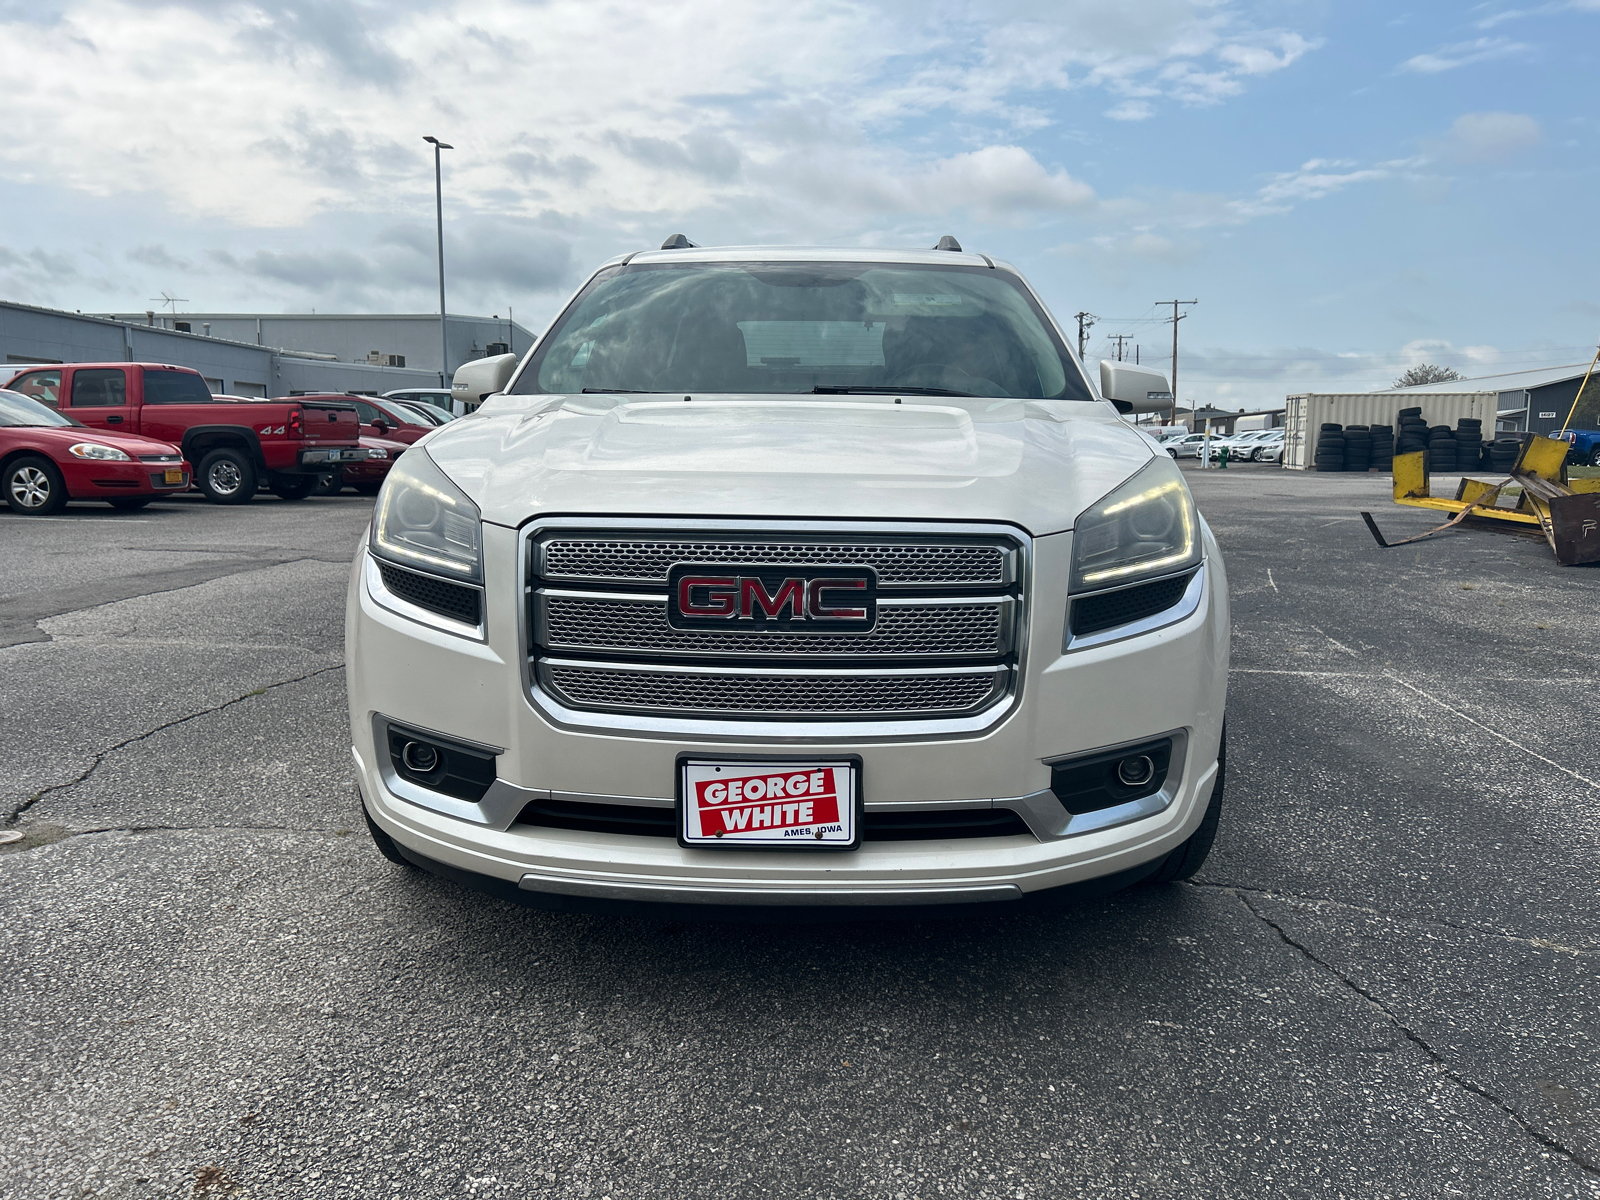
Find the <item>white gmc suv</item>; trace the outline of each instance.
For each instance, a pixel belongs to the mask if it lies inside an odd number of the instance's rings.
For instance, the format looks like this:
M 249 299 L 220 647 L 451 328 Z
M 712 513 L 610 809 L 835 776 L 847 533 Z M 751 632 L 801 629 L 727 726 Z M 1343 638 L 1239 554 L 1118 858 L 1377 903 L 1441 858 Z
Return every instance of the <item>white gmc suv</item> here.
M 370 831 L 385 856 L 546 907 L 771 912 L 775 907 L 1012 904 L 1193 874 L 1213 842 L 1223 790 L 1223 731 L 1230 629 L 1224 564 L 1175 463 L 1117 411 L 1166 401 L 1161 374 L 1106 362 L 1096 389 L 1035 293 L 1013 268 L 944 240 L 936 251 L 698 249 L 677 234 L 662 251 L 621 256 L 595 272 L 526 356 L 479 360 L 456 372 L 456 396 L 482 408 L 427 435 L 392 468 L 350 578 L 347 620 L 348 687 L 355 762 Z

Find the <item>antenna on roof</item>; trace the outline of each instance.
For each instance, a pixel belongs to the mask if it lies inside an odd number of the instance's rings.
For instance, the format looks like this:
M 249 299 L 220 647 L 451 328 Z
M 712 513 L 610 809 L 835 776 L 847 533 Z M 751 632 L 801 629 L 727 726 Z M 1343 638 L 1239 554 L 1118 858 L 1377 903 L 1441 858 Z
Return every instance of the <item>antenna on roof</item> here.
M 937 251 L 962 252 L 962 246 L 953 235 L 943 235 L 933 249 Z
M 172 297 L 163 290 L 159 299 L 151 298 L 150 302 L 159 304 L 162 306 L 170 306 L 172 313 L 175 314 L 177 303 L 187 303 L 188 299 Z
M 682 233 L 675 233 L 667 238 L 661 245 L 661 250 L 675 250 L 693 248 L 698 248 L 697 244 L 692 242 Z

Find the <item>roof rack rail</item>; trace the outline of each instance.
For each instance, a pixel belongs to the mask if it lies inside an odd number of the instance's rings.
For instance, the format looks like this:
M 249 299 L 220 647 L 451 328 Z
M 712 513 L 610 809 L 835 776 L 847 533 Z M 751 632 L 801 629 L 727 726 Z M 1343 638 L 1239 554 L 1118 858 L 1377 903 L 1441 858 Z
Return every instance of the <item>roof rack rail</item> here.
M 661 245 L 661 250 L 674 250 L 694 248 L 698 248 L 697 244 L 692 242 L 682 233 L 675 233 L 667 238 Z
M 953 235 L 943 235 L 933 249 L 937 251 L 963 252 L 962 247 L 958 240 Z

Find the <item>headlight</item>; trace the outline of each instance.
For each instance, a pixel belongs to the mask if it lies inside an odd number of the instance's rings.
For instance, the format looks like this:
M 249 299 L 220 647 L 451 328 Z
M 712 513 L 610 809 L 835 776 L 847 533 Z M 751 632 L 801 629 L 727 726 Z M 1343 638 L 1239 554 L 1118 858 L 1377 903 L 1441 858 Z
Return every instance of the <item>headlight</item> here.
M 82 459 L 103 460 L 131 461 L 130 456 L 117 448 L 97 443 L 79 443 L 72 445 L 69 449 L 69 453 Z
M 371 552 L 407 567 L 477 583 L 482 583 L 481 520 L 478 508 L 438 467 L 421 448 L 398 458 L 388 475 L 378 501 L 370 537 Z
M 1180 471 L 1170 457 L 1160 454 L 1134 476 L 1079 516 L 1074 532 L 1071 590 L 1076 593 L 1099 591 L 1151 577 L 1173 574 L 1199 564 L 1201 556 L 1198 513 Z
M 367 458 L 370 460 L 383 460 L 389 457 L 387 449 L 382 448 L 372 448 L 368 451 Z

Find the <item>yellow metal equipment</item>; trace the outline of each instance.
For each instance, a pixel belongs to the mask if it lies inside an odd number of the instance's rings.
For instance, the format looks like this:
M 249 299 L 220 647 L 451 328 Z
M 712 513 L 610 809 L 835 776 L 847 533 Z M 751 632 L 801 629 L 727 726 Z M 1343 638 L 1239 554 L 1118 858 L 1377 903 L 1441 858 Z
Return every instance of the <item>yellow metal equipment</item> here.
M 1464 477 L 1453 500 L 1432 495 L 1423 451 L 1393 457 L 1393 499 L 1399 504 L 1454 513 L 1452 520 L 1423 534 L 1391 543 L 1382 536 L 1369 512 L 1360 514 L 1381 546 L 1388 547 L 1418 541 L 1459 524 L 1470 516 L 1501 523 L 1504 528 L 1537 527 L 1543 532 L 1561 566 L 1600 562 L 1600 479 L 1568 480 L 1565 467 L 1568 443 L 1535 435 L 1524 445 L 1508 479 L 1498 484 Z

